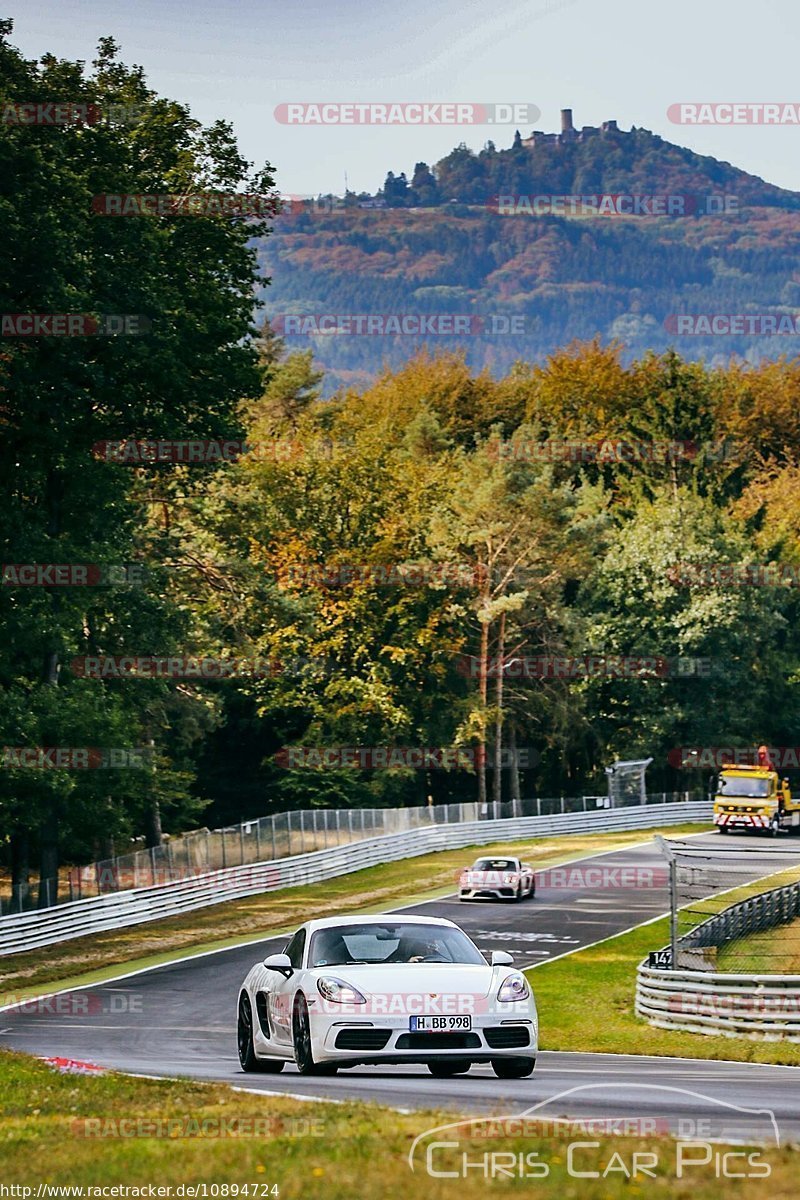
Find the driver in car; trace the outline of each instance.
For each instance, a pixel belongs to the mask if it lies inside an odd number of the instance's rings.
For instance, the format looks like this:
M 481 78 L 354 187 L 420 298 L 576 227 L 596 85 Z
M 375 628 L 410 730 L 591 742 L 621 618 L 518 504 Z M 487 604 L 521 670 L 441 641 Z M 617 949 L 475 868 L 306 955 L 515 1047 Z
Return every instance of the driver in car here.
M 402 939 L 395 951 L 386 961 L 413 963 L 427 961 L 449 961 L 443 950 L 443 944 L 437 939 L 427 939 L 406 937 Z

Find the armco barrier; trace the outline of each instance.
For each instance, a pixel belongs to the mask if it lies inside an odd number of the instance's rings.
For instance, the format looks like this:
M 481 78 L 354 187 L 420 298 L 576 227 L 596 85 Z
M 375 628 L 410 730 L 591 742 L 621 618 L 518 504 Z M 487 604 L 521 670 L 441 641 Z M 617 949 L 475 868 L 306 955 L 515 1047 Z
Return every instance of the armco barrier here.
M 695 969 L 681 969 L 681 954 L 711 948 L 720 948 L 737 939 L 794 920 L 800 913 L 800 883 L 794 883 L 751 896 L 730 906 L 706 920 L 678 940 L 678 970 L 652 968 L 642 962 L 637 970 L 636 1013 L 656 1026 L 709 1034 L 796 1041 L 800 1040 L 800 977 L 777 974 L 752 975 L 714 972 L 712 964 L 699 962 Z
M 800 976 L 720 974 L 692 971 L 654 969 L 643 963 L 638 966 L 636 992 L 636 1014 L 657 1027 L 707 1034 L 778 1040 L 800 1041 Z
M 514 818 L 434 826 L 370 839 L 287 858 L 199 874 L 183 880 L 96 897 L 42 910 L 0 917 L 0 954 L 13 954 L 94 933 L 173 916 L 218 903 L 291 886 L 315 883 L 375 865 L 437 851 L 518 838 L 642 829 L 678 823 L 712 820 L 712 805 L 706 800 L 546 816 Z

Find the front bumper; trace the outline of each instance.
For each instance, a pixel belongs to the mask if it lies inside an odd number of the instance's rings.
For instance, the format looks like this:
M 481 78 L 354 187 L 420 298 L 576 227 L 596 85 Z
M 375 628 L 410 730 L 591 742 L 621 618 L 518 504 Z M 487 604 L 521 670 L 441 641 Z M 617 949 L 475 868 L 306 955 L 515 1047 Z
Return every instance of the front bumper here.
M 461 887 L 459 890 L 460 899 L 514 899 L 517 894 L 517 887 L 509 885 L 495 888 L 483 888 Z
M 714 824 L 718 826 L 735 827 L 758 829 L 770 829 L 771 817 L 767 815 L 735 811 L 733 812 L 722 812 L 714 814 Z
M 506 1011 L 473 1016 L 471 1031 L 410 1031 L 408 1016 L 383 1016 L 375 1014 L 369 1018 L 347 1017 L 340 1019 L 327 1015 L 314 1014 L 310 1017 L 315 1060 L 348 1063 L 393 1062 L 425 1063 L 450 1058 L 481 1062 L 507 1057 L 535 1057 L 538 1049 L 538 1022 L 535 1013 L 524 1007 L 522 1012 L 513 1015 Z

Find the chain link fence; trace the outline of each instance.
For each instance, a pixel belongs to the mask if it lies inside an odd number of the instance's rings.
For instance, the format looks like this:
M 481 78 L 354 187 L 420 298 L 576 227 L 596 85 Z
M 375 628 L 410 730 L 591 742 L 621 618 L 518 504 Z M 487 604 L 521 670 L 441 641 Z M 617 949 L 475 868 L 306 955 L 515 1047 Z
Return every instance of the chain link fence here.
M 687 970 L 737 974 L 800 974 L 800 838 L 787 837 L 776 843 L 752 835 L 738 843 L 692 845 L 691 841 L 657 838 L 670 863 L 671 946 L 661 965 Z
M 351 843 L 355 841 L 442 824 L 595 811 L 610 804 L 606 796 L 583 796 L 568 798 L 534 798 L 498 803 L 461 803 L 393 809 L 300 809 L 263 817 L 219 829 L 204 829 L 165 839 L 162 845 L 61 871 L 58 897 L 44 896 L 41 903 L 47 906 L 180 880 L 233 866 L 245 866 Z M 36 886 L 11 888 L 8 882 L 0 892 L 0 915 L 41 907 Z M 656 804 L 690 800 L 690 792 L 658 793 L 645 797 L 646 803 Z M 640 804 L 640 798 L 631 794 L 619 807 Z

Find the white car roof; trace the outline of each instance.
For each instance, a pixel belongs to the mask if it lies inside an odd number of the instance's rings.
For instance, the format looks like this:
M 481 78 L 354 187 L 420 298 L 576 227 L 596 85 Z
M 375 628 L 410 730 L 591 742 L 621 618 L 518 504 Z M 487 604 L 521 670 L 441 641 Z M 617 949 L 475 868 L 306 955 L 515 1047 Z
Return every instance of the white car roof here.
M 474 861 L 505 859 L 511 861 L 521 861 L 520 855 L 516 855 L 497 853 L 499 854 L 482 854 Z
M 454 922 L 444 918 L 430 917 L 390 913 L 360 916 L 354 915 L 316 919 L 306 922 L 305 926 L 309 932 L 328 927 L 337 926 L 374 924 L 381 925 L 398 923 L 409 924 L 434 925 L 451 928 L 458 928 Z

